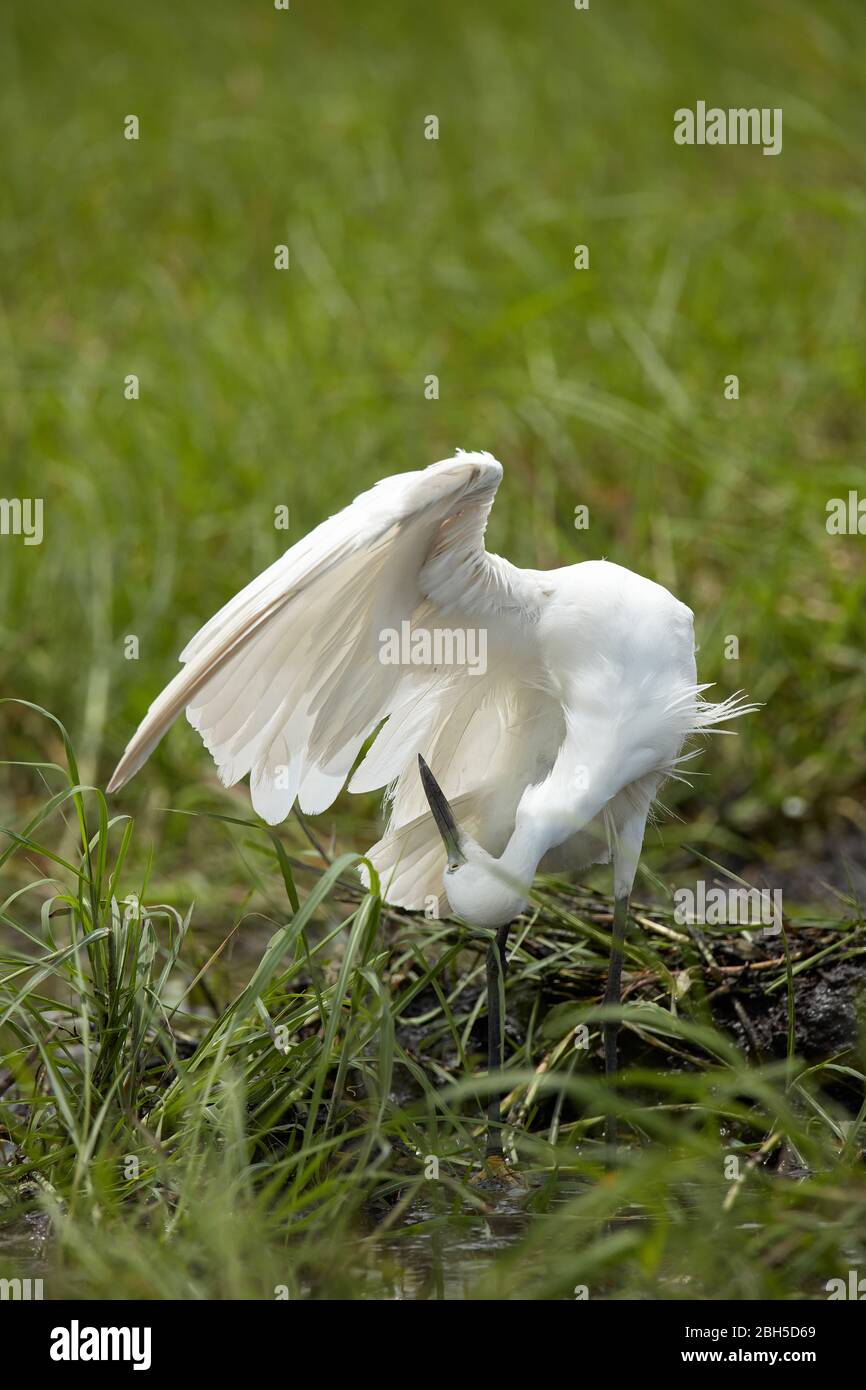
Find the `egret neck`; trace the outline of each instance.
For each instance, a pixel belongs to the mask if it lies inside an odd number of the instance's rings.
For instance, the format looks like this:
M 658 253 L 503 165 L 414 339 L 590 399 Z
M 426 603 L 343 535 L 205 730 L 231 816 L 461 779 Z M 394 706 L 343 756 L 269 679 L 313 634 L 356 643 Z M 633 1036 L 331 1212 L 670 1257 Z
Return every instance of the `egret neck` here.
M 448 802 L 423 758 L 419 755 L 420 774 L 431 811 L 446 849 L 447 861 L 443 884 L 451 910 L 470 925 L 490 929 L 509 924 L 525 910 L 537 867 L 547 847 L 542 828 L 530 819 L 518 817 L 514 830 L 503 853 L 497 857 L 487 852 L 457 823 Z

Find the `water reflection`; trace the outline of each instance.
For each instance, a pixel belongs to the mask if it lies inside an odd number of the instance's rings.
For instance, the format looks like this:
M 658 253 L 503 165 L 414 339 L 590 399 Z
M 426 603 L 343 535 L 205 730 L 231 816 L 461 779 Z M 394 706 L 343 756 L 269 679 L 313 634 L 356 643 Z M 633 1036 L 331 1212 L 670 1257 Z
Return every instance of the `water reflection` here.
M 479 1192 L 484 1204 L 482 1211 L 465 1204 L 455 1208 L 444 1196 L 434 1192 L 412 1205 L 402 1226 L 386 1236 L 366 1241 L 367 1256 L 364 1297 L 401 1300 L 465 1298 L 478 1282 L 492 1259 L 499 1253 L 519 1243 L 531 1225 L 555 1218 L 556 1210 L 588 1189 L 586 1179 L 542 1173 L 527 1175 L 526 1187 Z

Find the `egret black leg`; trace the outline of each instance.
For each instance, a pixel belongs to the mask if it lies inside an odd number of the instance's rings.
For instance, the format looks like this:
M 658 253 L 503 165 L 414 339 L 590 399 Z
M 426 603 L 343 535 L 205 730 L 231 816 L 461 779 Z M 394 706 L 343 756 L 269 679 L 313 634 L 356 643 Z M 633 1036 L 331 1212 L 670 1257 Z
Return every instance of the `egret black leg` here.
M 509 928 L 507 924 L 497 929 L 496 940 L 489 945 L 486 960 L 488 1031 L 488 1076 L 492 1077 L 503 1068 L 503 1021 L 500 981 L 503 995 L 506 970 L 505 950 Z M 486 1157 L 502 1157 L 501 1095 L 495 1092 L 489 1097 L 487 1109 Z
M 607 984 L 603 1003 L 607 1005 L 619 1005 L 621 998 L 621 978 L 624 942 L 628 915 L 628 897 L 615 898 L 612 935 L 612 945 Z M 609 1080 L 615 1076 L 618 1068 L 617 1038 L 619 1026 L 616 1021 L 610 1020 L 603 1023 L 603 1031 L 606 1075 Z M 617 1141 L 617 1121 L 615 1111 L 611 1108 L 605 1119 L 605 1142 L 610 1150 L 616 1149 Z M 614 1093 L 611 1089 L 609 1093 L 612 1107 Z

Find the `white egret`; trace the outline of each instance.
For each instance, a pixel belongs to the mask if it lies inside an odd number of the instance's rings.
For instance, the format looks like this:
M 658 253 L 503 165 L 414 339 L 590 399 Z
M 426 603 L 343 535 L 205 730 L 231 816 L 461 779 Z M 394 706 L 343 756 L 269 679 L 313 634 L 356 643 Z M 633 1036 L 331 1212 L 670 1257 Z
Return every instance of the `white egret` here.
M 381 481 L 292 547 L 209 620 L 180 654 L 183 668 L 156 699 L 130 742 L 107 788 L 113 793 L 132 777 L 182 710 L 210 750 L 226 787 L 249 775 L 253 807 L 270 825 L 283 821 L 296 801 L 310 815 L 329 808 L 351 773 L 350 792 L 388 787 L 389 819 L 385 835 L 369 852 L 390 903 L 412 909 L 445 905 L 471 925 L 496 931 L 488 953 L 488 1043 L 491 1074 L 502 1064 L 499 996 L 508 926 L 524 910 L 536 870 L 575 869 L 612 860 L 615 902 L 606 1004 L 618 1004 L 628 903 L 651 807 L 663 779 L 678 776 L 685 739 L 752 709 L 738 695 L 710 704 L 697 681 L 692 612 L 664 588 L 613 563 L 591 560 L 550 571 L 522 570 L 484 549 L 484 532 L 503 468 L 490 454 L 472 452 Z M 604 1023 L 605 1066 L 609 1076 L 617 1066 L 617 1025 Z M 488 1154 L 501 1154 L 498 1101 L 488 1107 Z M 615 1139 L 615 1123 L 608 1117 L 607 1140 Z M 376 735 L 357 767 L 363 745 Z

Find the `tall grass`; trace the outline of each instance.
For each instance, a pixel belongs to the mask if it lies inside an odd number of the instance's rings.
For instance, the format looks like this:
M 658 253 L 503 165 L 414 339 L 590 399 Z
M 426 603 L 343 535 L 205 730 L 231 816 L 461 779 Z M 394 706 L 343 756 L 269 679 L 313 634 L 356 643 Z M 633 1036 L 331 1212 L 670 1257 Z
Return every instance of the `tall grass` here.
M 147 883 L 127 878 L 133 821 L 110 814 L 101 790 L 81 784 L 72 746 L 60 722 L 36 708 L 58 734 L 66 762 L 27 764 L 57 788 L 24 826 L 8 829 L 0 865 L 18 855 L 34 875 L 4 901 L 0 1028 L 6 1065 L 0 1098 L 6 1273 L 40 1270 L 50 1297 L 572 1297 L 585 1286 L 591 1296 L 823 1297 L 823 1284 L 864 1259 L 863 1108 L 857 1116 L 850 1097 L 862 1094 L 863 1064 L 851 1055 L 808 1066 L 792 1056 L 756 1063 L 713 1023 L 694 958 L 661 912 L 630 942 L 626 973 L 641 995 L 618 1011 L 642 1051 L 619 1079 L 618 1104 L 625 1145 L 615 1170 L 605 1170 L 601 1123 L 608 1101 L 597 1058 L 609 906 L 602 898 L 549 883 L 512 937 L 506 1014 L 509 1145 L 525 1186 L 498 1194 L 471 1180 L 482 1159 L 481 1109 L 492 1086 L 480 1072 L 483 946 L 458 925 L 383 911 L 376 884 L 366 893 L 354 872 L 357 856 L 339 856 L 299 892 L 281 837 L 257 822 L 232 821 L 231 828 L 284 894 L 282 919 L 241 980 L 217 974 L 226 941 L 194 964 L 195 918 L 150 899 Z M 837 940 L 839 950 L 862 952 L 862 918 L 852 917 Z M 37 1230 L 43 1245 L 23 1253 L 24 1232 Z

